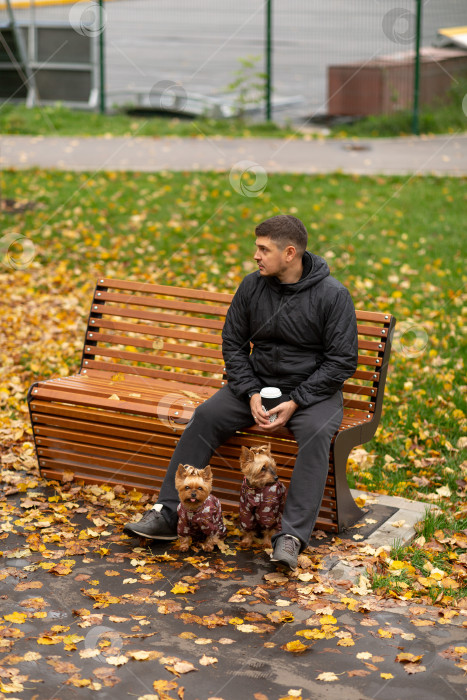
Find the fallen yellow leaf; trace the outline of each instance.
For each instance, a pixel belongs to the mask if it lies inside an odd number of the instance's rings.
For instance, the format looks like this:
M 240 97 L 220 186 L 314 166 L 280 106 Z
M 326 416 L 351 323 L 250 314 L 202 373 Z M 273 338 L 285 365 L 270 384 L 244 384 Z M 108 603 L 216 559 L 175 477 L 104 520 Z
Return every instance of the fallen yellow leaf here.
M 12 612 L 14 613 L 7 614 L 3 616 L 5 620 L 11 622 L 19 624 L 23 624 L 27 618 L 27 614 L 19 612 Z
M 316 680 L 318 680 L 326 682 L 330 682 L 338 680 L 338 676 L 335 673 L 331 672 L 323 672 L 316 677 Z
M 215 657 L 211 657 L 204 655 L 199 659 L 200 666 L 201 665 L 205 666 L 212 665 L 218 662 L 218 659 Z
M 281 647 L 283 649 L 289 652 L 296 653 L 302 653 L 306 651 L 309 647 L 305 645 L 298 640 L 296 640 L 287 643 Z
M 106 660 L 108 664 L 116 666 L 120 666 L 126 664 L 129 660 L 129 658 L 125 655 L 120 655 L 116 656 L 108 656 Z
M 390 631 L 379 628 L 378 631 L 379 636 L 383 638 L 388 638 L 388 639 L 393 637 L 392 633 Z
M 397 655 L 395 660 L 401 663 L 418 663 L 423 657 L 423 655 L 415 655 L 411 653 L 406 652 L 402 652 Z

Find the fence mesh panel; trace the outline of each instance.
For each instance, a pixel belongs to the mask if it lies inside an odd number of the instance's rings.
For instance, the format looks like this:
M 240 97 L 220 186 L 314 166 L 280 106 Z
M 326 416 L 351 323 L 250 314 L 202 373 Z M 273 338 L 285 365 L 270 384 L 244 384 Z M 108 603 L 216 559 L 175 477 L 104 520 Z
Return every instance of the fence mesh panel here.
M 168 83 L 178 83 L 187 94 L 232 98 L 227 88 L 240 66 L 240 59 L 258 57 L 256 71 L 264 71 L 266 0 L 178 0 L 108 0 L 104 5 L 105 66 L 107 105 L 129 103 L 147 95 L 159 93 Z M 272 0 L 273 16 L 273 100 L 285 102 L 285 106 L 275 108 L 273 118 L 279 120 L 325 114 L 329 111 L 329 66 L 351 66 L 351 75 L 358 73 L 365 77 L 376 60 L 383 58 L 389 65 L 400 64 L 398 82 L 411 97 L 413 81 L 413 61 L 402 55 L 414 50 L 417 0 L 328 0 L 325 4 L 310 0 Z M 73 4 L 43 5 L 37 0 L 31 0 L 28 7 L 21 3 L 13 10 L 18 23 L 39 23 L 55 22 L 85 26 L 98 12 L 97 1 L 87 0 Z M 424 0 L 421 45 L 426 48 L 439 45 L 439 28 L 467 25 L 467 0 Z M 438 71 L 458 80 L 459 74 L 437 56 Z M 0 1 L 0 24 L 8 23 L 8 13 Z M 391 103 L 383 108 L 390 112 L 398 98 L 394 88 Z M 434 79 L 432 73 L 422 71 L 422 81 Z M 337 89 L 344 91 L 342 74 Z

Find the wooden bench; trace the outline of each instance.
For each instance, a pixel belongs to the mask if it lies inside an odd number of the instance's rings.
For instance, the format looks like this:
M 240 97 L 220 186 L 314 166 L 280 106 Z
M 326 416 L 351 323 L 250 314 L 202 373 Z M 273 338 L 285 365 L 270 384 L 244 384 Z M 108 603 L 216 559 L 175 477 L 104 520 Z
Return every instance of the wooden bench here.
M 40 470 L 46 478 L 60 480 L 66 472 L 87 483 L 104 483 L 153 492 L 160 486 L 174 448 L 194 409 L 226 383 L 221 350 L 221 330 L 232 296 L 228 294 L 110 279 L 98 279 L 89 316 L 79 374 L 35 382 L 29 389 L 28 400 Z M 391 315 L 372 311 L 357 311 L 359 342 L 359 365 L 354 377 L 344 385 L 344 418 L 331 446 L 327 484 L 316 528 L 337 532 L 356 522 L 363 515 L 351 495 L 346 476 L 346 462 L 351 449 L 368 441 L 375 433 L 381 414 L 394 319 Z M 298 448 L 292 435 L 286 428 L 266 437 L 256 426 L 234 436 L 213 455 L 214 490 L 226 510 L 236 511 L 242 476 L 238 465 L 241 446 L 270 442 L 281 479 L 288 484 Z

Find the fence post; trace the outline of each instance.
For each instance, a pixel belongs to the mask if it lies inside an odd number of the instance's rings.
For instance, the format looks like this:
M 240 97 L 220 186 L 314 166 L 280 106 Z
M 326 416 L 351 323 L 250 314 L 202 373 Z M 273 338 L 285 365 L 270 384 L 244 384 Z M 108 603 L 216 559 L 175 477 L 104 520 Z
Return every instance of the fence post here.
M 105 95 L 105 63 L 104 40 L 104 0 L 98 0 L 99 10 L 99 53 L 99 72 L 100 76 L 99 83 L 99 110 L 101 114 L 104 114 L 106 110 Z
M 417 4 L 416 17 L 415 57 L 414 60 L 414 84 L 413 107 L 412 133 L 419 135 L 419 100 L 420 66 L 420 49 L 421 37 L 422 15 L 422 4 L 423 0 L 415 0 Z
M 37 97 L 37 92 L 34 72 L 30 70 L 29 58 L 23 38 L 23 34 L 17 24 L 13 9 L 10 0 L 6 0 L 6 4 L 9 20 L 20 59 L 15 65 L 14 57 L 14 53 L 10 52 L 6 45 L 3 47 L 12 62 L 13 67 L 15 68 L 27 89 L 27 97 L 26 104 L 29 108 L 35 105 Z M 21 67 L 20 62 L 24 65 L 24 73 Z
M 265 91 L 266 121 L 270 121 L 272 112 L 271 107 L 272 74 L 272 0 L 267 0 L 266 5 L 266 68 Z

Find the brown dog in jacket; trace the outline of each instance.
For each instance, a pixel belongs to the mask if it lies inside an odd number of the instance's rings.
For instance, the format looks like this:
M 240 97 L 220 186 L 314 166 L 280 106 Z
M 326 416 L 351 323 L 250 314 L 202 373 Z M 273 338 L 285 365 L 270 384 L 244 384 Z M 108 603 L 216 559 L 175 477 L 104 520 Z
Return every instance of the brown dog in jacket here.
M 281 519 L 284 506 L 286 490 L 282 482 L 278 479 L 275 461 L 271 455 L 271 444 L 267 444 L 249 449 L 243 445 L 240 458 L 240 466 L 244 477 L 240 494 L 240 524 L 245 533 L 241 541 L 242 546 L 251 546 L 256 535 L 262 538 L 262 542 L 265 547 L 271 547 L 271 535 L 281 527 Z
M 223 518 L 220 500 L 212 494 L 212 473 L 209 465 L 199 470 L 192 466 L 179 464 L 175 478 L 175 483 L 179 496 L 177 533 L 179 537 L 180 551 L 187 551 L 192 540 L 198 540 L 203 550 L 212 551 L 215 544 L 219 545 L 227 534 Z

